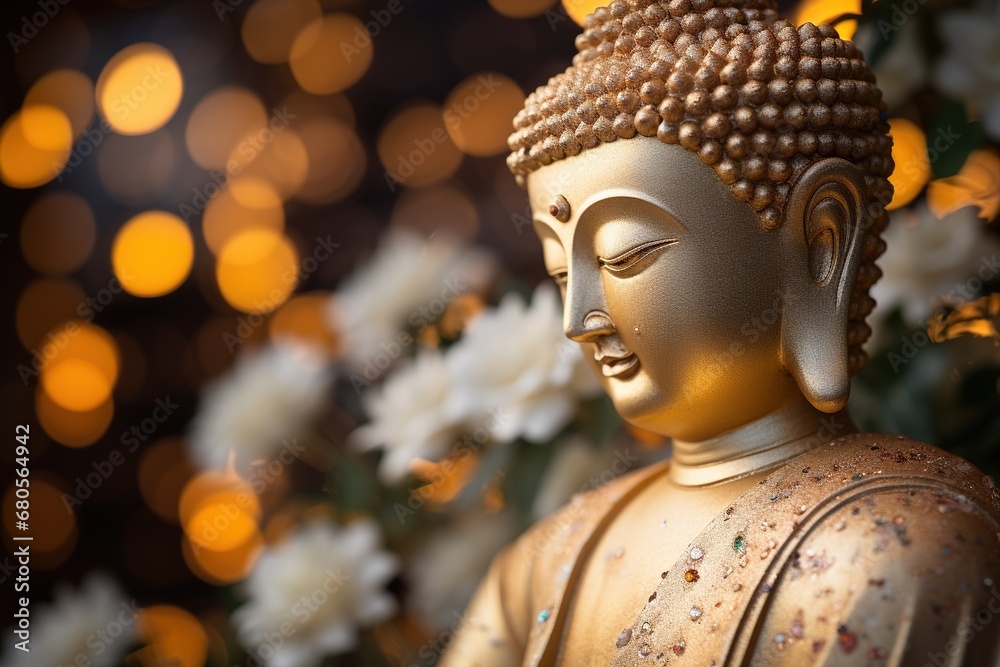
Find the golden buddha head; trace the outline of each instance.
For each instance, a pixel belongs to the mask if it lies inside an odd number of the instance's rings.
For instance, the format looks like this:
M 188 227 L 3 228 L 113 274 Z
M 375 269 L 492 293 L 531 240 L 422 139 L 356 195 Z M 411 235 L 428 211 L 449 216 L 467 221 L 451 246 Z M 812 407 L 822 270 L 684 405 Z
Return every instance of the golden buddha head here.
M 565 334 L 583 345 L 586 357 L 622 415 L 637 426 L 688 441 L 708 438 L 805 399 L 821 410 L 834 413 L 845 406 L 851 378 L 866 363 L 862 345 L 871 333 L 864 320 L 875 304 L 867 292 L 881 274 L 874 263 L 885 247 L 881 239 L 892 189 L 887 179 L 893 167 L 881 94 L 857 48 L 828 25 L 795 27 L 778 16 L 769 0 L 618 0 L 589 16 L 572 66 L 533 93 L 515 120 L 508 166 L 527 190 L 548 270 L 563 290 Z

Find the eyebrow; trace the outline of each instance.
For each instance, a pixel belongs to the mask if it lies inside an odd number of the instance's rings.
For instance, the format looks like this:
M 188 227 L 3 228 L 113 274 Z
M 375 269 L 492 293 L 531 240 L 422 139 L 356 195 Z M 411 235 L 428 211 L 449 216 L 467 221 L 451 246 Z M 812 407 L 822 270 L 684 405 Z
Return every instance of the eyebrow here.
M 652 207 L 669 216 L 672 222 L 682 229 L 687 229 L 666 203 L 654 197 L 630 191 L 612 191 L 612 194 L 604 196 L 599 199 L 584 203 L 576 217 L 577 222 L 586 217 L 589 211 L 595 207 L 600 207 L 617 200 L 633 200 Z M 567 224 L 555 220 L 554 216 L 549 215 L 547 207 L 545 207 L 545 214 L 533 216 L 532 221 L 544 224 L 555 231 L 562 225 Z
M 584 221 L 594 208 L 602 208 L 623 200 L 628 200 L 640 203 L 645 207 L 655 209 L 657 213 L 669 219 L 669 223 L 682 230 L 686 230 L 686 227 L 670 209 L 669 205 L 657 198 L 640 193 L 620 191 L 587 203 L 582 208 L 577 217 L 577 223 Z

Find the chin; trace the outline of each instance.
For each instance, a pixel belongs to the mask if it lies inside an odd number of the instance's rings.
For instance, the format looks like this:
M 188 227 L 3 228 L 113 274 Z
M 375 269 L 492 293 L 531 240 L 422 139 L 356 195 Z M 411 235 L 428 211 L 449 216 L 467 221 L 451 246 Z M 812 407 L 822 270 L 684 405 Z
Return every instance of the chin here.
M 665 436 L 669 436 L 667 422 L 673 421 L 669 418 L 671 399 L 669 395 L 650 381 L 641 368 L 638 373 L 626 379 L 602 378 L 602 382 L 620 416 L 634 426 Z

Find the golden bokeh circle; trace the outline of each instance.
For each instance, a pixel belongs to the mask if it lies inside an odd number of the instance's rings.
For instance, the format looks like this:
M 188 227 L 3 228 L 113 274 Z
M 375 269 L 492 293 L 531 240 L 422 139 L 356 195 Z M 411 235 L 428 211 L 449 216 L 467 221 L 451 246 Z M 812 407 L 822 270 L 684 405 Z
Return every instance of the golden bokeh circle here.
M 253 92 L 238 86 L 228 86 L 213 91 L 199 101 L 189 117 L 185 132 L 186 145 L 191 156 L 198 165 L 206 169 L 226 169 L 231 155 L 234 151 L 243 161 L 249 161 L 254 156 L 265 149 L 275 135 L 268 125 L 268 114 L 262 102 Z
M 77 448 L 87 447 L 95 443 L 107 432 L 114 415 L 114 402 L 110 394 L 105 401 L 93 409 L 84 411 L 75 411 L 64 408 L 52 400 L 45 391 L 39 389 L 36 393 L 36 414 L 43 429 L 50 438 L 66 447 Z
M 234 182 L 242 178 L 254 178 L 268 181 L 279 194 L 282 200 L 286 200 L 298 193 L 308 177 L 310 166 L 309 151 L 300 137 L 292 128 L 285 127 L 279 132 L 274 134 L 273 140 L 261 151 L 253 152 L 240 151 L 238 147 L 232 149 L 226 167 L 235 175 Z
M 40 373 L 40 386 L 54 403 L 63 409 L 75 412 L 89 412 L 97 409 L 108 400 L 117 382 L 120 365 L 120 355 L 116 341 L 109 333 L 99 326 L 81 321 L 71 321 L 60 324 L 52 333 L 47 344 L 40 353 L 44 360 Z
M 88 76 L 79 71 L 70 69 L 60 69 L 47 74 L 34 83 L 26 95 L 24 102 L 25 107 L 41 104 L 53 106 L 61 110 L 70 121 L 73 135 L 78 136 L 89 127 L 94 117 L 94 85 Z
M 216 278 L 221 294 L 232 307 L 247 313 L 269 313 L 286 301 L 298 284 L 298 256 L 293 243 L 280 232 L 266 228 L 256 228 L 241 232 L 230 239 L 218 254 L 216 268 Z
M 147 646 L 136 654 L 140 663 L 152 667 L 156 665 L 171 665 L 175 667 L 202 667 L 206 664 L 209 648 L 209 639 L 205 628 L 197 618 L 183 609 L 168 605 L 154 605 L 143 609 L 142 613 L 137 617 L 138 639 Z M 148 652 L 150 660 L 147 664 L 143 658 Z
M 586 21 L 586 17 L 595 11 L 599 7 L 607 6 L 609 0 L 562 0 L 562 5 L 567 15 L 576 23 L 580 26 L 584 26 Z
M 439 233 L 468 242 L 473 241 L 479 229 L 479 217 L 475 204 L 470 196 L 454 185 L 445 184 L 416 189 L 407 189 L 402 193 L 393 209 L 390 220 L 393 227 L 407 229 L 427 238 Z
M 420 187 L 445 181 L 453 176 L 461 165 L 463 154 L 455 145 L 445 128 L 442 108 L 431 104 L 420 104 L 408 108 L 392 117 L 380 133 L 377 144 L 377 152 L 386 174 L 386 178 L 409 187 Z
M 325 16 L 314 20 L 305 26 L 296 37 L 292 45 L 289 62 L 294 79 L 304 90 L 316 94 L 329 94 L 342 92 L 356 83 L 367 71 L 373 59 L 373 42 L 361 20 L 349 14 L 339 13 Z
M 303 123 L 300 129 L 300 135 L 308 153 L 309 173 L 295 197 L 312 204 L 330 204 L 346 198 L 361 184 L 366 170 L 367 160 L 364 146 L 358 136 L 349 125 L 329 117 L 317 117 Z
M 269 229 L 279 233 L 284 230 L 285 220 L 281 197 L 271 184 L 259 178 L 242 176 L 232 180 L 230 186 L 209 201 L 203 214 L 202 231 L 206 244 L 216 256 L 234 236 L 249 229 L 262 228 Z
M 456 86 L 445 101 L 443 115 L 446 129 L 454 142 L 464 153 L 475 156 L 489 156 L 502 154 L 508 150 L 507 139 L 511 129 L 511 120 L 523 106 L 525 97 L 524 92 L 512 79 L 496 72 L 484 72 L 469 77 Z
M 189 274 L 193 263 L 194 249 L 193 239 L 189 227 L 176 215 L 163 211 L 148 211 L 131 218 L 117 233 L 112 248 L 112 267 L 123 288 L 130 293 L 142 297 L 155 297 L 170 293 L 183 283 Z
M 328 324 L 328 312 L 332 295 L 328 292 L 311 292 L 293 297 L 271 316 L 268 322 L 268 332 L 272 339 L 290 339 L 294 341 L 304 341 L 334 357 L 339 353 L 338 339 Z
M 248 54 L 255 60 L 262 63 L 271 64 L 285 63 L 289 60 L 292 44 L 299 33 L 308 25 L 322 16 L 322 9 L 315 0 L 258 0 L 247 10 L 241 29 L 242 38 Z
M 893 118 L 888 121 L 890 127 L 889 134 L 893 139 L 892 154 L 895 167 L 889 179 L 894 189 L 892 200 L 886 208 L 892 210 L 905 206 L 917 197 L 929 181 L 932 175 L 925 134 L 919 126 L 908 120 L 901 118 Z
M 0 180 L 9 187 L 23 189 L 38 187 L 52 180 L 63 171 L 72 152 L 72 131 L 70 121 L 61 111 L 49 105 L 38 105 L 26 107 L 10 116 L 0 128 Z M 37 145 L 32 140 L 38 141 L 40 136 L 42 145 L 55 148 L 48 148 Z M 56 147 L 55 140 L 64 142 Z M 52 134 L 47 134 L 48 129 L 52 129 Z
M 154 43 L 145 42 L 132 45 L 120 51 L 110 59 L 104 67 L 97 81 L 96 94 L 98 109 L 102 117 L 113 130 L 121 134 L 134 135 L 151 132 L 163 126 L 172 118 L 180 103 L 184 89 L 183 77 L 176 59 L 166 48 Z
M 816 25 L 827 24 L 846 14 L 860 14 L 862 10 L 861 0 L 803 0 L 798 6 L 794 16 L 794 22 L 796 26 L 800 26 L 807 22 Z M 857 28 L 857 21 L 853 19 L 846 19 L 832 24 L 842 39 L 847 40 L 852 39 Z

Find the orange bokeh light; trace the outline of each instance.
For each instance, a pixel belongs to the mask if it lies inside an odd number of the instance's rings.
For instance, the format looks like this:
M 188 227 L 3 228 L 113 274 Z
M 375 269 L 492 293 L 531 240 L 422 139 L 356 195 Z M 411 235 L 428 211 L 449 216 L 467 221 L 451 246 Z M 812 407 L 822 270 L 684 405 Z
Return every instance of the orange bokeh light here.
M 297 35 L 308 25 L 322 16 L 322 9 L 315 0 L 257 0 L 248 10 L 242 24 L 241 32 L 244 44 L 249 55 L 256 61 L 269 64 L 283 63 L 289 60 L 292 45 Z
M 108 400 L 118 378 L 119 366 L 119 354 L 117 345 L 111 335 L 98 326 L 80 321 L 71 321 L 53 330 L 54 338 L 49 347 L 53 348 L 51 358 L 44 349 L 45 361 L 40 373 L 41 386 L 52 401 L 64 409 L 77 412 L 88 412 L 96 409 Z
M 861 0 L 803 0 L 795 14 L 794 22 L 797 27 L 808 22 L 816 25 L 827 24 L 845 14 L 861 14 Z M 857 28 L 857 22 L 854 18 L 835 22 L 833 25 L 842 39 L 848 40 L 852 39 Z
M 922 129 L 911 121 L 900 118 L 893 118 L 888 121 L 890 128 L 889 133 L 893 140 L 892 157 L 895 163 L 895 168 L 889 179 L 894 188 L 893 198 L 886 208 L 892 210 L 900 208 L 908 204 L 918 196 L 930 179 L 932 174 L 927 148 L 926 137 Z
M 274 135 L 271 141 L 259 151 L 241 151 L 239 145 L 233 149 L 227 162 L 228 167 L 236 176 L 231 183 L 247 178 L 267 181 L 283 200 L 287 200 L 298 192 L 306 181 L 310 168 L 309 151 L 297 133 L 290 128 L 286 127 Z
M 187 148 L 195 162 L 206 169 L 225 169 L 234 150 L 245 161 L 248 157 L 266 149 L 266 141 L 269 132 L 267 111 L 257 95 L 247 89 L 236 86 L 228 86 L 213 91 L 200 100 L 191 114 L 186 127 L 185 137 Z
M 60 110 L 48 105 L 34 105 L 14 113 L 0 128 L 0 180 L 10 187 L 23 189 L 38 187 L 54 179 L 63 170 L 72 148 L 72 131 L 69 119 Z
M 269 332 L 272 339 L 291 338 L 295 340 L 309 342 L 334 357 L 339 351 L 338 340 L 327 324 L 327 319 L 331 293 L 327 292 L 312 292 L 294 297 L 282 306 L 268 321 Z
M 250 573 L 264 547 L 263 538 L 258 530 L 245 543 L 230 551 L 216 551 L 200 548 L 188 538 L 183 538 L 182 549 L 184 559 L 191 571 L 202 580 L 213 585 L 222 586 L 238 582 L 246 578 Z
M 89 77 L 79 71 L 68 69 L 60 69 L 47 74 L 33 84 L 26 96 L 24 102 L 25 107 L 41 104 L 53 106 L 61 110 L 69 120 L 74 136 L 78 136 L 89 127 L 94 117 L 94 86 Z
M 457 187 L 445 184 L 423 188 L 406 190 L 401 194 L 392 212 L 391 226 L 408 229 L 428 238 L 437 233 L 443 233 L 454 238 L 471 242 L 476 236 L 479 226 L 479 217 L 475 204 L 467 194 Z
M 218 254 L 233 237 L 249 229 L 262 228 L 280 233 L 284 230 L 285 220 L 281 197 L 268 182 L 255 177 L 241 176 L 231 182 L 230 186 L 208 202 L 203 215 L 202 230 L 206 244 L 213 253 Z
M 525 95 L 519 86 L 510 78 L 496 72 L 485 72 L 467 78 L 454 88 L 444 104 L 444 116 L 445 126 L 452 140 L 465 153 L 475 156 L 490 156 L 507 152 L 507 138 L 511 131 L 511 120 L 523 106 Z
M 562 5 L 569 17 L 580 26 L 584 25 L 588 15 L 593 13 L 597 8 L 608 5 L 608 0 L 562 0 Z
M 258 522 L 261 512 L 260 503 L 256 494 L 246 482 L 232 472 L 224 473 L 210 471 L 195 476 L 185 486 L 179 501 L 179 518 L 186 535 L 200 551 L 228 552 L 238 548 L 253 537 L 258 530 Z
M 289 61 L 293 76 L 303 89 L 314 94 L 329 94 L 342 92 L 357 82 L 369 68 L 373 57 L 373 43 L 363 23 L 353 15 L 340 13 L 329 15 L 313 20 L 302 29 L 292 44 Z
M 140 664 L 146 667 L 161 667 L 169 664 L 175 667 L 204 667 L 208 656 L 209 642 L 208 634 L 199 620 L 191 614 L 177 607 L 166 605 L 157 605 L 145 608 L 137 618 L 138 640 L 147 646 L 134 654 Z
M 76 448 L 88 447 L 96 442 L 107 432 L 114 414 L 114 401 L 110 396 L 102 403 L 95 408 L 85 411 L 75 411 L 64 408 L 53 401 L 44 390 L 36 391 L 36 414 L 43 429 L 53 440 L 67 447 Z
M 386 171 L 386 177 L 410 187 L 426 186 L 446 180 L 455 174 L 462 162 L 463 154 L 455 145 L 445 129 L 443 110 L 435 105 L 421 104 L 402 111 L 389 120 L 378 138 L 377 151 L 383 167 Z
M 216 277 L 220 291 L 228 303 L 233 307 L 244 312 L 267 313 L 284 303 L 297 286 L 297 271 L 298 257 L 293 243 L 284 235 L 271 229 L 257 228 L 241 232 L 229 240 L 219 253 L 216 268 Z
M 161 296 L 175 290 L 187 278 L 193 264 L 194 246 L 190 230 L 186 223 L 175 215 L 164 211 L 150 211 L 137 215 L 126 222 L 116 235 L 112 249 L 112 265 L 116 276 L 125 290 L 134 295 L 145 297 Z
M 305 121 L 300 128 L 300 135 L 308 153 L 309 172 L 306 180 L 296 195 L 298 199 L 315 204 L 327 204 L 342 200 L 352 193 L 362 182 L 367 164 L 365 149 L 361 141 L 349 125 L 329 117 L 318 117 Z
M 183 94 L 183 78 L 177 61 L 167 49 L 155 43 L 138 43 L 123 49 L 110 59 L 101 72 L 96 85 L 98 108 L 105 121 L 118 133 L 128 135 L 144 134 L 156 130 L 166 124 L 176 112 Z

